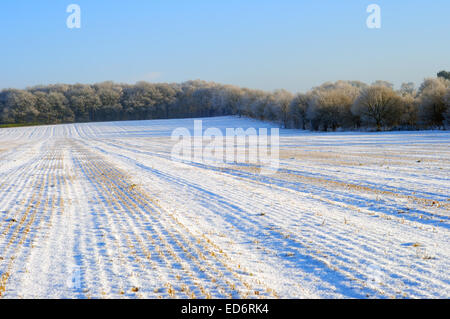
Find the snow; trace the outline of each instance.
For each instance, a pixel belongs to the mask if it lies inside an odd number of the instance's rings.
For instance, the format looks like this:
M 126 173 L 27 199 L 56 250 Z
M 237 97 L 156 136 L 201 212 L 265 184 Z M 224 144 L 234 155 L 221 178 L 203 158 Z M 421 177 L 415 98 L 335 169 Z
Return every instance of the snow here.
M 163 120 L 77 124 L 0 129 L 0 297 L 8 298 L 450 298 L 450 132 L 434 131 L 366 133 L 353 132 L 317 133 L 295 130 L 280 130 L 280 168 L 274 175 L 260 175 L 251 164 L 239 163 L 222 164 L 172 161 L 171 152 L 174 142 L 170 137 L 174 129 L 185 126 L 193 133 L 194 119 Z M 273 128 L 273 124 L 237 117 L 202 118 L 204 128 Z

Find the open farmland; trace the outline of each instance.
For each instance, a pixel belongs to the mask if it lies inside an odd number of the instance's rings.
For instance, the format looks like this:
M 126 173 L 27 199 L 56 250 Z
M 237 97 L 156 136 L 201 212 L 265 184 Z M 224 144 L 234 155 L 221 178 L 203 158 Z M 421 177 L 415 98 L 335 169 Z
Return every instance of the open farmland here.
M 0 129 L 0 296 L 4 298 L 121 298 L 450 298 L 450 132 L 317 133 L 289 130 L 280 130 L 280 168 L 274 175 L 259 175 L 254 166 L 237 163 L 222 166 L 200 163 L 183 163 L 170 160 L 174 142 L 169 138 L 174 128 L 193 126 L 193 119 L 78 124 Z M 272 127 L 266 123 L 233 117 L 203 119 L 203 127 Z

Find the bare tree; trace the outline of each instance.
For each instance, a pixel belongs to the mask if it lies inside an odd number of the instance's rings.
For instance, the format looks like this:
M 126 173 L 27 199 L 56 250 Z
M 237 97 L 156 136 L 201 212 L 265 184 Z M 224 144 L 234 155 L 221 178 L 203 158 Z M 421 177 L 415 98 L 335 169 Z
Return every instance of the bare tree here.
M 449 127 L 450 127 L 450 88 L 447 88 L 447 91 L 444 97 L 444 101 L 446 106 L 446 110 L 444 114 L 444 121 L 446 126 Z
M 326 130 L 330 128 L 335 131 L 338 127 L 353 127 L 358 125 L 358 118 L 352 114 L 351 107 L 363 88 L 368 87 L 364 83 L 355 81 L 338 81 L 333 83 L 329 82 L 325 83 L 318 87 L 313 88 L 309 95 L 310 95 L 306 117 L 310 120 L 312 129 L 314 130 L 321 129 Z
M 289 117 L 292 121 L 293 128 L 300 128 L 304 130 L 306 129 L 307 117 L 307 112 L 308 106 L 310 102 L 311 96 L 306 94 L 297 94 L 292 100 L 289 109 Z
M 419 90 L 419 112 L 420 120 L 424 125 L 442 128 L 444 125 L 444 115 L 447 109 L 447 106 L 444 100 L 447 91 L 450 86 L 450 81 L 440 77 L 438 78 L 429 78 L 424 81 Z
M 56 123 L 80 121 L 128 120 L 228 115 L 246 116 L 279 123 L 284 127 L 291 127 L 318 130 L 335 130 L 339 128 L 360 128 L 361 124 L 374 126 L 378 129 L 399 126 L 411 129 L 416 128 L 419 121 L 425 127 L 442 127 L 449 124 L 449 81 L 442 77 L 435 79 L 427 79 L 417 91 L 413 83 L 404 83 L 398 91 L 394 93 L 391 82 L 377 81 L 372 87 L 360 81 L 345 81 L 327 82 L 303 94 L 294 95 L 284 90 L 268 92 L 198 80 L 184 82 L 179 84 L 138 82 L 134 85 L 106 82 L 90 85 L 77 84 L 73 85 L 59 84 L 44 86 L 36 86 L 22 90 L 9 89 L 0 92 L 0 123 Z
M 333 89 L 329 90 L 323 90 L 316 93 L 314 97 L 310 101 L 306 116 L 313 122 L 313 126 L 318 128 L 320 127 L 326 131 L 330 127 L 333 131 L 340 127 L 348 127 L 352 125 L 352 117 L 351 108 L 354 101 L 353 97 L 341 89 Z
M 390 88 L 386 86 L 374 85 L 364 90 L 352 106 L 352 113 L 358 116 L 360 116 L 362 121 L 369 125 L 375 125 L 378 131 L 383 127 L 392 126 L 399 123 L 401 115 L 401 108 L 402 102 L 399 96 Z
M 284 128 L 288 128 L 289 116 L 289 108 L 291 104 L 293 97 L 292 93 L 289 92 L 285 90 L 276 90 L 273 95 L 274 97 L 275 107 L 278 112 L 277 116 L 278 118 L 281 122 Z
M 382 86 L 392 89 L 394 88 L 394 85 L 390 82 L 382 80 L 378 80 L 374 82 L 373 81 L 372 86 Z
M 414 97 L 417 93 L 415 86 L 416 85 L 412 82 L 407 82 L 409 83 L 402 83 L 399 92 L 401 96 L 410 96 Z
M 401 97 L 401 113 L 400 124 L 404 127 L 408 128 L 409 129 L 413 129 L 417 127 L 418 119 L 419 115 L 417 114 L 419 113 L 418 104 L 417 100 L 411 95 L 406 95 Z

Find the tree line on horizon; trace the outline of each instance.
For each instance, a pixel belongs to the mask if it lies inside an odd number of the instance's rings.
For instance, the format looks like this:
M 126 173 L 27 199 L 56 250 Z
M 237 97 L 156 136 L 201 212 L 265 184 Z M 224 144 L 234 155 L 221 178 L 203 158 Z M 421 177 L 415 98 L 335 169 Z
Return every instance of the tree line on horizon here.
M 304 93 L 293 94 L 285 90 L 278 90 L 271 92 L 196 80 L 176 84 L 139 82 L 133 85 L 105 82 L 91 85 L 81 84 L 68 85 L 64 84 L 31 87 L 24 90 L 14 89 L 5 89 L 0 92 L 0 124 L 54 124 L 80 122 L 206 117 L 232 115 L 244 116 L 266 121 L 278 122 L 282 127 L 325 131 L 369 129 L 380 130 L 403 129 L 444 129 L 450 127 L 450 72 L 441 71 L 436 78 L 427 78 L 417 89 L 413 83 L 405 83 L 396 91 L 391 83 L 384 81 L 377 81 L 369 85 L 359 81 L 347 81 L 327 82 Z

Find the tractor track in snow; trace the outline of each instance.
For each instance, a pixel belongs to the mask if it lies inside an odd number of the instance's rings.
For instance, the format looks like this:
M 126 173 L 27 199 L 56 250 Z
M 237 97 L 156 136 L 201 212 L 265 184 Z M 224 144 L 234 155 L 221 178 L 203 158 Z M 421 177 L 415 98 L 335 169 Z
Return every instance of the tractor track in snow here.
M 5 129 L 0 130 L 0 298 L 316 298 L 320 297 L 431 298 L 450 296 L 450 281 L 448 271 L 450 263 L 448 197 L 443 188 L 450 179 L 446 155 L 445 144 L 450 138 L 443 134 L 425 133 L 423 142 L 415 133 L 416 145 L 407 145 L 407 135 L 377 135 L 345 136 L 343 143 L 327 135 L 281 137 L 283 152 L 280 171 L 273 176 L 259 176 L 250 165 L 230 165 L 219 167 L 208 164 L 175 162 L 170 158 L 170 129 L 186 120 L 168 121 L 167 135 L 151 136 L 152 122 L 100 123 Z M 325 148 L 330 142 L 342 144 L 332 152 Z M 369 148 L 374 143 L 387 143 L 383 149 Z M 244 120 L 223 118 L 239 126 Z M 298 153 L 299 144 L 310 152 Z M 371 154 L 358 156 L 362 150 L 370 150 Z

